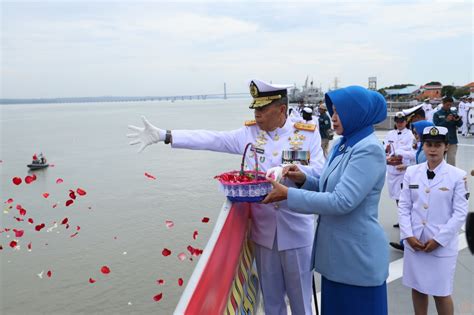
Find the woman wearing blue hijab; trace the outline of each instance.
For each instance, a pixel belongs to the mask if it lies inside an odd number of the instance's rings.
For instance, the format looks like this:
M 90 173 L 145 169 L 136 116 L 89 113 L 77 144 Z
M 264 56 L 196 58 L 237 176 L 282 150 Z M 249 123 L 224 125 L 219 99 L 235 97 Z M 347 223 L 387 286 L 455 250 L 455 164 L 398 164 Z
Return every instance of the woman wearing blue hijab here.
M 306 214 L 319 214 L 318 224 L 313 245 L 312 266 L 322 277 L 321 304 L 322 314 L 350 314 L 379 315 L 387 314 L 387 298 L 386 279 L 388 275 L 388 242 L 384 232 L 378 221 L 378 205 L 385 178 L 386 165 L 385 154 L 381 144 L 375 135 L 373 125 L 384 120 L 388 114 L 385 99 L 378 93 L 356 85 L 326 93 L 326 104 L 336 133 L 342 136 L 334 146 L 319 178 L 306 175 L 295 166 L 288 166 L 283 171 L 284 175 L 302 188 L 289 188 L 272 180 L 274 188 L 263 202 L 273 202 L 287 199 L 290 210 Z

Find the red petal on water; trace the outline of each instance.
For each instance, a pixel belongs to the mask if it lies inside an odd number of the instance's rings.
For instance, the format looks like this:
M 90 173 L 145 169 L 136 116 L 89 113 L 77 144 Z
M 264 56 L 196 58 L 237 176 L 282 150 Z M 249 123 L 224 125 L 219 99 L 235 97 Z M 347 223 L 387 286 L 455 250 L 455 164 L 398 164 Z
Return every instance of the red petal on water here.
M 19 222 L 25 221 L 24 220 L 24 219 L 14 216 L 14 220 L 15 219 Z
M 32 176 L 33 180 L 36 180 L 37 178 L 36 174 L 33 174 Z
M 44 198 L 48 198 L 49 197 L 49 193 L 46 192 L 42 194 Z
M 89 278 L 89 283 L 91 283 L 91 284 L 96 282 L 96 280 L 92 278 Z
M 165 284 L 165 280 L 161 279 L 159 279 L 156 281 L 158 285 L 162 285 Z
M 177 256 L 180 261 L 184 261 L 186 258 L 186 254 L 184 253 L 179 253 Z
M 47 275 L 49 278 L 53 275 L 52 274 L 51 270 L 49 270 L 47 271 Z
M 67 206 L 71 206 L 69 205 L 73 204 L 74 201 L 70 199 L 68 200 L 67 200 L 65 204 Z
M 77 188 L 76 192 L 81 196 L 82 196 L 86 195 L 86 191 L 80 188 Z
M 154 301 L 159 302 L 162 298 L 163 294 L 161 293 L 158 294 L 153 297 L 153 299 Z
M 101 272 L 104 274 L 109 274 L 110 272 L 110 268 L 107 266 L 102 266 L 101 268 Z
M 24 230 L 21 230 L 13 229 L 14 234 L 15 232 L 15 237 L 19 238 L 23 236 L 24 232 Z
M 4 228 L 4 229 L 5 232 L 9 232 L 10 230 L 10 228 Z
M 11 198 L 10 198 L 5 202 L 8 204 L 13 203 L 14 200 Z
M 52 205 L 52 208 L 56 208 L 58 205 L 58 203 L 56 203 Z
M 146 172 L 145 171 L 144 175 L 149 178 L 155 180 L 156 180 L 156 177 Z
M 169 249 L 165 248 L 164 248 L 162 252 L 162 255 L 166 257 L 167 256 L 171 255 L 171 251 Z
M 12 180 L 15 185 L 20 185 L 22 181 L 23 180 L 19 177 L 14 177 Z
M 178 281 L 178 285 L 181 286 L 182 286 L 184 282 L 182 278 L 179 278 Z
M 19 213 L 21 216 L 25 216 L 26 214 L 26 209 L 25 209 L 20 206 Z
M 32 248 L 32 243 L 30 242 L 27 246 L 28 250 L 31 250 Z
M 66 229 L 68 229 L 70 227 L 69 224 L 66 224 Z
M 211 220 L 207 217 L 203 217 L 202 220 L 203 223 L 207 223 Z
M 71 236 L 70 234 L 70 238 L 72 238 L 78 235 L 78 232 L 73 233 Z
M 36 231 L 39 231 L 45 227 L 45 225 L 43 222 L 42 224 L 36 225 L 35 228 Z
M 80 226 L 76 226 L 76 230 L 78 231 L 82 228 Z
M 35 223 L 34 222 L 32 218 L 28 218 L 28 222 L 31 224 Z
M 56 180 L 57 185 L 58 184 L 63 183 L 63 179 L 59 178 Z
M 165 223 L 168 229 L 172 228 L 174 226 L 174 222 L 170 220 L 166 220 Z
M 28 184 L 29 184 L 35 180 L 34 177 L 30 176 L 26 176 L 25 179 L 25 183 Z
M 193 233 L 193 239 L 196 240 L 198 235 L 198 231 L 196 229 Z
M 67 216 L 66 218 L 63 219 L 61 223 L 61 225 L 67 224 L 68 220 Z
M 74 191 L 73 190 L 69 190 L 69 197 L 74 200 L 75 198 L 76 200 L 76 196 Z
M 13 241 L 10 242 L 9 245 L 11 248 L 15 248 L 17 246 L 17 242 L 13 240 Z

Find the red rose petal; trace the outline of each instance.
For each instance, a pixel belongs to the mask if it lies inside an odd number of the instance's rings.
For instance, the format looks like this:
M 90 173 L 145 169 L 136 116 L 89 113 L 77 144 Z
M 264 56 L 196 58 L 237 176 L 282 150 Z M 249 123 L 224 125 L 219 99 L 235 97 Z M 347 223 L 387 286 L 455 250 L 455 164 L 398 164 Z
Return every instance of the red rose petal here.
M 184 261 L 186 258 L 186 254 L 184 253 L 179 253 L 177 256 L 180 261 Z
M 14 203 L 12 202 L 15 201 L 11 198 L 10 198 L 5 202 L 8 204 Z
M 203 223 L 207 223 L 211 220 L 207 217 L 203 217 L 202 220 Z
M 153 297 L 153 299 L 154 301 L 159 302 L 162 298 L 163 294 L 161 293 L 158 294 Z
M 101 272 L 104 274 L 109 274 L 110 272 L 110 268 L 107 266 L 102 266 L 101 268 Z
M 37 178 L 36 174 L 33 174 L 32 176 L 33 180 L 36 180 Z
M 67 216 L 66 218 L 63 219 L 61 223 L 61 225 L 67 224 L 68 220 Z
M 24 232 L 24 230 L 21 230 L 13 229 L 14 234 L 15 232 L 15 237 L 19 238 L 23 236 Z
M 84 189 L 78 188 L 77 188 L 76 192 L 81 196 L 82 196 L 86 195 L 86 191 L 82 190 Z
M 47 193 L 43 193 L 42 195 L 44 198 L 48 198 L 49 197 L 49 193 L 45 192 Z
M 32 218 L 28 218 L 28 222 L 31 224 L 35 223 L 34 222 Z
M 174 226 L 174 222 L 170 220 L 166 220 L 165 223 L 168 229 L 172 228 Z
M 73 233 L 71 236 L 70 234 L 70 238 L 72 238 L 78 235 L 78 232 Z
M 56 180 L 57 185 L 58 184 L 63 183 L 63 179 L 59 178 Z
M 149 178 L 155 180 L 156 180 L 156 177 L 146 172 L 145 171 L 144 175 Z
M 26 209 L 24 209 L 21 205 L 17 205 L 17 207 L 15 207 L 19 210 L 19 214 L 22 216 L 25 216 L 26 214 Z
M 30 242 L 27 246 L 28 250 L 31 251 L 32 247 L 32 243 Z
M 23 180 L 19 177 L 14 177 L 12 180 L 15 185 L 20 185 L 22 181 Z
M 68 200 L 67 200 L 65 204 L 67 207 L 71 205 L 71 203 L 72 205 L 74 201 L 70 199 Z
M 45 227 L 45 225 L 43 222 L 42 224 L 36 225 L 35 228 L 36 231 L 39 231 Z
M 29 184 L 35 180 L 35 178 L 31 176 L 26 176 L 25 179 L 25 183 L 28 184 Z
M 161 279 L 159 279 L 156 281 L 158 285 L 164 285 L 165 284 L 165 280 Z
M 91 283 L 91 284 L 96 282 L 96 280 L 92 278 L 89 278 L 89 283 Z
M 78 231 L 82 228 L 80 226 L 76 226 L 76 231 Z
M 196 240 L 198 235 L 198 231 L 196 229 L 193 233 L 193 239 Z
M 52 208 L 56 208 L 58 205 L 58 203 L 56 203 L 52 205 Z
M 73 190 L 69 190 L 69 197 L 74 200 L 76 199 L 76 196 L 74 191 Z
M 171 251 L 169 249 L 165 248 L 164 248 L 162 252 L 162 255 L 166 257 L 170 255 L 171 255 Z
M 18 243 L 17 242 L 13 240 L 13 241 L 10 242 L 9 245 L 11 248 L 15 248 L 16 247 Z
M 182 286 L 184 282 L 182 278 L 179 278 L 178 281 L 178 285 L 181 286 Z
M 47 271 L 47 275 L 49 278 L 53 275 L 52 274 L 51 270 L 49 270 Z

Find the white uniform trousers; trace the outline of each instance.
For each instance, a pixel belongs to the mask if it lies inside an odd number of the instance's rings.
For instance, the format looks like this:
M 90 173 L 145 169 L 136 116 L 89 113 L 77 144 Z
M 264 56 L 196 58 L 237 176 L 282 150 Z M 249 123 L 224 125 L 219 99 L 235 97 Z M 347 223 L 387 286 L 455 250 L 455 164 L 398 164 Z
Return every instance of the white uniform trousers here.
M 467 122 L 468 117 L 468 113 L 467 111 L 460 114 L 463 123 L 460 129 L 461 129 L 461 133 L 463 136 L 467 135 L 467 131 L 468 131 L 467 125 L 468 121 Z
M 390 198 L 394 200 L 399 200 L 400 196 L 400 192 L 401 192 L 404 175 L 404 173 L 397 174 L 387 173 L 386 178 L 387 182 L 387 186 Z
M 265 314 L 272 315 L 287 315 L 287 308 L 285 300 L 285 291 L 289 298 L 291 313 L 295 315 L 306 314 L 313 314 L 311 305 L 312 293 L 312 279 L 311 260 L 312 246 L 308 246 L 300 248 L 278 251 L 277 246 L 276 237 L 273 245 L 273 249 L 269 249 L 258 244 L 254 243 L 256 261 L 257 269 L 263 296 Z

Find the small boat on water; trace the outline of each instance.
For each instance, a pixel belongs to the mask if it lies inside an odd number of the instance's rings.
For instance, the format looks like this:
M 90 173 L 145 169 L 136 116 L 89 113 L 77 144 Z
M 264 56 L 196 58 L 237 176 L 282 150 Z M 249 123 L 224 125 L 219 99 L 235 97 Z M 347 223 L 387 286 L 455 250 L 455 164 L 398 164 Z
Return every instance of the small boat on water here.
M 46 159 L 41 152 L 39 156 L 38 155 L 37 157 L 36 152 L 33 156 L 31 164 L 28 164 L 27 167 L 31 170 L 36 170 L 46 168 L 49 166 Z

